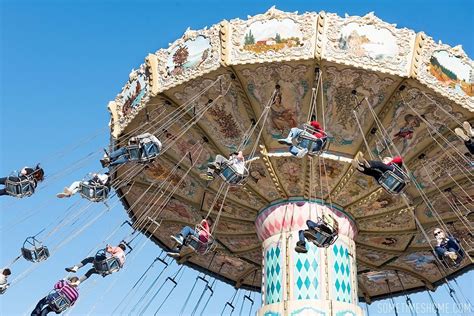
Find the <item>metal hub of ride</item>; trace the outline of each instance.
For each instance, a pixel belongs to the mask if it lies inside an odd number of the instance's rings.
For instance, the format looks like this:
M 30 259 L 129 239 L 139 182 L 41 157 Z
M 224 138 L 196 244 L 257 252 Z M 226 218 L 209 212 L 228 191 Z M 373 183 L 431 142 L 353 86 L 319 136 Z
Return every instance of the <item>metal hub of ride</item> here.
M 441 220 L 466 248 L 474 245 L 468 211 L 473 209 L 474 188 L 472 174 L 473 157 L 468 155 L 463 143 L 452 131 L 461 122 L 474 120 L 474 76 L 473 63 L 459 46 L 453 48 L 435 41 L 427 35 L 386 23 L 373 15 L 340 17 L 330 13 L 288 13 L 272 8 L 265 13 L 242 20 L 223 21 L 203 30 L 187 30 L 182 38 L 146 57 L 146 62 L 130 74 L 130 78 L 117 98 L 109 104 L 113 144 L 126 143 L 131 131 L 135 134 L 146 130 L 158 136 L 163 143 L 164 153 L 150 165 L 135 174 L 129 165 L 118 170 L 115 177 L 133 177 L 128 185 L 118 188 L 127 211 L 141 231 L 147 233 L 161 247 L 168 249 L 174 245 L 170 237 L 186 225 L 193 226 L 210 211 L 211 218 L 220 217 L 214 236 L 218 243 L 216 254 L 199 255 L 191 251 L 185 252 L 179 261 L 216 277 L 237 287 L 259 289 L 261 285 L 262 253 L 262 242 L 257 234 L 255 223 L 259 213 L 271 205 L 286 201 L 316 199 L 332 203 L 356 222 L 358 233 L 355 239 L 358 289 L 357 296 L 366 301 L 392 296 L 403 291 L 431 289 L 442 282 L 445 276 L 456 276 L 474 266 L 468 257 L 459 267 L 447 271 L 438 268 L 429 243 L 416 223 L 415 215 L 430 238 Z M 249 128 L 256 123 L 262 137 L 252 136 L 244 150 L 244 156 L 256 145 L 259 158 L 251 164 L 249 180 L 243 187 L 231 187 L 225 197 L 215 198 L 221 184 L 217 179 L 209 183 L 200 177 L 217 154 L 227 156 L 238 147 Z M 405 191 L 408 205 L 401 196 L 388 194 L 373 180 L 354 169 L 349 162 L 359 150 L 367 157 L 391 156 L 391 146 L 401 153 L 408 170 L 417 184 L 410 183 Z M 288 148 L 276 140 L 285 137 L 290 129 L 306 122 L 313 100 L 316 107 L 317 118 L 323 125 L 331 140 L 324 156 L 301 159 L 285 156 Z M 275 91 L 276 95 L 265 123 L 257 120 Z M 362 125 L 363 137 L 356 123 L 354 112 Z M 179 109 L 185 109 L 179 118 L 172 116 Z M 356 107 L 354 92 L 361 102 Z M 158 200 L 158 194 L 172 198 Z M 364 144 L 364 136 L 369 146 L 370 154 Z

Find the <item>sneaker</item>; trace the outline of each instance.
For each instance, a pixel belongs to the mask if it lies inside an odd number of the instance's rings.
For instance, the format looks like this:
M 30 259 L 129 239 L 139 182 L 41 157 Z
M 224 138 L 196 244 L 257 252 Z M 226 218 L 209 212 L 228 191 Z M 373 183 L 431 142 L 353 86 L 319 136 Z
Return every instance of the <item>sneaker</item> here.
M 306 246 L 304 242 L 298 241 L 295 247 L 295 251 L 299 253 L 306 253 L 308 252 L 306 248 Z
M 285 139 L 278 139 L 278 143 L 283 144 L 287 144 L 285 145 L 291 146 L 293 145 L 292 140 L 288 138 L 283 138 Z
M 68 267 L 64 269 L 68 272 L 76 273 L 78 271 L 78 267 L 76 266 L 72 266 L 74 267 Z
M 471 126 L 469 122 L 466 121 L 463 123 L 463 127 L 466 132 L 467 136 L 472 137 L 474 137 L 474 128 L 472 127 Z
M 103 158 L 105 159 L 101 159 L 100 161 L 102 168 L 107 168 L 109 166 L 110 162 L 111 161 L 107 158 Z
M 451 259 L 451 260 L 456 261 L 458 257 L 456 253 L 454 252 L 446 252 L 446 254 L 445 255 Z
M 178 259 L 176 258 L 180 258 L 180 253 L 178 252 L 170 251 L 168 252 L 167 253 L 168 256 Z
M 469 141 L 470 138 L 467 136 L 461 128 L 455 128 L 455 130 L 454 130 L 456 134 L 457 135 L 462 139 L 465 141 Z
M 301 158 L 302 158 L 307 154 L 308 150 L 306 148 L 299 150 L 299 151 L 296 156 L 296 157 Z
M 178 236 L 171 235 L 170 237 L 177 243 L 180 245 L 182 245 L 184 241 L 184 239 L 182 235 L 178 235 Z

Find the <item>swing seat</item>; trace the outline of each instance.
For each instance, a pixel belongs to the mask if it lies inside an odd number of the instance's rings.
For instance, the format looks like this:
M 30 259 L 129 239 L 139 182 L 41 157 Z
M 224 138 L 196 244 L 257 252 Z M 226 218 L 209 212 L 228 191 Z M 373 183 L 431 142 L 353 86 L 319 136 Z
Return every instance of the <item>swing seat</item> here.
M 95 256 L 95 259 L 93 263 L 94 267 L 97 272 L 104 277 L 115 272 L 119 271 L 121 268 L 119 260 L 115 257 L 114 256 L 108 257 L 107 258 L 105 249 L 102 249 L 97 252 Z
M 184 243 L 187 247 L 191 248 L 192 250 L 201 255 L 204 255 L 210 252 L 214 251 L 217 246 L 214 241 L 214 239 L 211 234 L 208 237 L 208 241 L 206 242 L 201 241 L 197 236 L 193 235 L 189 235 L 186 239 Z M 200 225 L 196 225 L 195 227 L 195 231 L 198 236 L 203 229 L 204 228 Z
M 17 181 L 18 177 L 14 176 L 9 176 L 6 180 L 5 185 L 5 189 L 8 195 L 20 198 L 31 196 L 34 192 L 36 183 L 34 179 L 30 178 L 24 179 Z
M 79 192 L 82 197 L 92 202 L 101 202 L 107 199 L 109 193 L 109 189 L 107 186 L 100 184 L 92 184 L 88 181 L 82 181 L 79 187 Z
M 149 162 L 156 158 L 160 154 L 160 149 L 157 144 L 154 143 L 150 144 L 135 144 L 127 146 L 127 152 L 129 160 L 134 162 L 145 163 Z
M 401 193 L 406 186 L 408 182 L 408 177 L 401 168 L 394 164 L 394 171 L 389 170 L 385 171 L 378 181 L 379 184 L 389 193 L 395 195 Z
M 28 237 L 25 241 L 21 249 L 21 253 L 23 257 L 27 260 L 31 262 L 40 262 L 46 260 L 50 255 L 49 249 L 45 246 L 39 241 L 36 238 L 32 237 Z
M 296 146 L 299 150 L 306 149 L 308 150 L 308 155 L 313 156 L 317 156 L 321 154 L 325 149 L 327 145 L 327 136 L 325 132 L 318 130 L 307 124 L 303 124 L 303 132 L 300 133 L 296 139 Z M 319 138 L 313 135 L 317 132 L 323 133 L 325 137 Z M 320 145 L 320 149 L 316 151 L 312 150 L 317 146 L 315 145 Z M 301 144 L 306 141 L 306 145 Z
M 464 258 L 458 251 L 456 260 L 454 260 L 446 256 L 443 256 L 442 259 L 443 264 L 449 269 L 457 269 L 461 264 Z
M 64 295 L 61 292 L 54 290 L 48 295 L 48 304 L 51 309 L 56 313 L 58 314 L 63 312 L 72 305 L 72 302 Z
M 337 240 L 338 236 L 338 229 L 322 219 L 318 217 L 318 223 L 317 221 L 318 226 L 313 229 L 308 229 L 304 231 L 304 236 L 314 244 L 318 247 L 326 248 L 333 244 Z
M 220 172 L 219 171 L 219 176 L 227 183 L 232 186 L 240 186 L 244 185 L 247 181 L 249 173 L 248 169 L 244 167 L 243 173 L 238 171 L 235 165 L 231 163 L 223 163 L 223 166 Z

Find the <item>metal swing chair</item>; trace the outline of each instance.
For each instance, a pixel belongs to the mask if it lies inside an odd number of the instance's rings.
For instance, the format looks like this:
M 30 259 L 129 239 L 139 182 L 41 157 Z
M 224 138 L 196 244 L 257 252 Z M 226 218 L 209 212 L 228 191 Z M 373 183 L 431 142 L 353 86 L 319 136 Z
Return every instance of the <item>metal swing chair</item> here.
M 207 242 L 205 242 L 199 239 L 200 232 L 204 229 L 202 225 L 199 224 L 195 226 L 195 230 L 196 234 L 194 235 L 192 234 L 188 235 L 184 241 L 183 245 L 188 247 L 197 253 L 201 255 L 204 255 L 215 250 L 217 248 L 217 244 L 215 242 L 214 237 L 210 234 L 209 234 Z
M 221 169 L 218 174 L 225 182 L 232 186 L 240 186 L 244 185 L 247 181 L 249 174 L 249 170 L 245 167 L 243 168 L 243 172 L 238 170 L 236 166 L 231 162 L 227 163 L 223 163 L 223 167 Z
M 18 175 L 11 174 L 11 175 L 7 177 L 5 184 L 5 189 L 8 195 L 19 198 L 27 197 L 32 195 L 34 193 L 37 182 L 33 177 L 27 176 L 23 179 Z
M 49 249 L 45 246 L 38 240 L 34 236 L 26 238 L 21 249 L 21 253 L 24 258 L 29 261 L 34 262 L 40 262 L 46 260 L 50 256 Z
M 128 157 L 130 162 L 147 163 L 153 161 L 160 153 L 160 149 L 157 144 L 153 143 L 142 144 L 141 142 L 136 144 L 131 144 L 126 147 Z
M 382 176 L 378 179 L 378 183 L 389 193 L 393 195 L 396 195 L 401 193 L 409 182 L 409 177 L 396 163 L 391 165 L 395 170 L 388 170 L 383 172 Z
M 101 249 L 95 254 L 93 265 L 95 269 L 100 275 L 104 277 L 108 275 L 118 271 L 122 268 L 120 264 L 119 259 L 114 256 L 107 257 L 107 253 L 105 249 Z
M 6 284 L 0 285 L 0 295 L 5 293 L 9 286 L 9 285 L 7 282 Z
M 71 301 L 61 292 L 56 290 L 52 290 L 48 295 L 48 305 L 56 314 L 60 314 L 73 305 Z
M 325 149 L 328 143 L 327 138 L 327 134 L 323 131 L 316 129 L 308 124 L 303 124 L 303 130 L 296 139 L 296 143 L 295 147 L 300 150 L 307 149 L 308 153 L 307 154 L 311 156 L 317 156 L 321 154 Z M 313 135 L 317 132 L 324 134 L 323 138 L 319 138 Z M 316 145 L 320 145 L 319 150 L 315 151 L 313 149 Z
M 333 244 L 338 238 L 338 224 L 336 220 L 331 216 L 327 215 L 331 220 L 332 224 L 328 222 L 330 221 L 326 221 L 323 214 L 323 218 L 319 217 L 317 218 L 317 222 L 318 226 L 313 229 L 308 229 L 304 231 L 304 236 L 314 244 L 318 247 L 322 248 L 326 248 Z
M 80 182 L 79 188 L 79 192 L 82 197 L 92 202 L 101 202 L 107 199 L 110 189 L 108 186 L 91 180 L 84 180 Z

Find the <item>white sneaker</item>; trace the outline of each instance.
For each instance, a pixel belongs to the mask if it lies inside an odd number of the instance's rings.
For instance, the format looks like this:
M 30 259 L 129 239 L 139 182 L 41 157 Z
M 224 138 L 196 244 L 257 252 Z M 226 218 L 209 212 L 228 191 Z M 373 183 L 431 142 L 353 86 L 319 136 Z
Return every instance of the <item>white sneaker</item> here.
M 455 130 L 454 130 L 456 134 L 457 135 L 462 139 L 465 141 L 469 141 L 470 138 L 467 136 L 461 128 L 455 128 Z
M 466 132 L 468 137 L 474 137 L 474 128 L 472 127 L 471 126 L 469 122 L 465 121 L 463 124 L 463 127 Z
M 171 238 L 172 239 L 180 245 L 182 245 L 184 241 L 183 235 L 182 237 L 181 235 L 177 236 L 172 235 L 170 236 Z
M 308 150 L 306 148 L 301 150 L 297 153 L 296 157 L 301 158 L 302 158 L 307 154 Z

